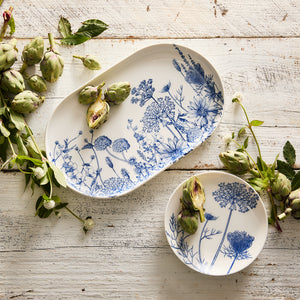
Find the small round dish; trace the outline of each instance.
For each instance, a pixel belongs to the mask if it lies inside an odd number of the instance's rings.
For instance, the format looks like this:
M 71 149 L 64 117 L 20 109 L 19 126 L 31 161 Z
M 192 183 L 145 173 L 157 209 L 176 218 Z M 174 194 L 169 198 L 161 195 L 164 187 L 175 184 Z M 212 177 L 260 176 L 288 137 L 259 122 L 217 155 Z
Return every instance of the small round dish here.
M 183 185 L 186 180 L 177 187 L 171 196 L 166 207 L 165 218 L 165 231 L 167 239 L 173 251 L 180 260 L 186 265 L 192 269 L 203 274 L 219 276 L 228 275 L 239 271 L 243 269 L 253 262 L 263 248 L 267 235 L 268 223 L 266 210 L 261 199 L 255 190 L 247 183 L 238 177 L 225 172 L 217 171 L 210 171 L 201 173 L 196 175 L 203 185 L 206 199 L 204 206 L 205 210 L 205 222 L 199 223 L 197 231 L 192 235 L 184 232 L 177 219 L 181 207 L 180 200 L 183 190 Z

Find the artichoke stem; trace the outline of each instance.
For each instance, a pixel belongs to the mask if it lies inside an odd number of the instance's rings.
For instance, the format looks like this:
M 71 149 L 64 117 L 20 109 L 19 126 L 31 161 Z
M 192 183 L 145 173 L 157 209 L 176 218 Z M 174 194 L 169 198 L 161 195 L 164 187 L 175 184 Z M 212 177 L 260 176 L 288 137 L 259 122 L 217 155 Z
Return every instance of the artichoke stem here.
M 105 84 L 105 82 L 102 82 L 98 87 L 97 85 L 97 89 L 99 93 L 100 94 L 102 90 L 102 88 Z
M 25 70 L 26 70 L 28 66 L 27 63 L 23 62 L 21 69 L 18 71 L 25 76 L 24 77 L 26 76 L 25 73 L 26 75 Z
M 52 33 L 48 33 L 48 37 L 50 45 L 50 50 L 53 50 L 54 49 L 55 41 L 54 43 L 54 38 Z
M 205 220 L 204 210 L 202 207 L 199 211 L 200 221 L 202 224 Z
M 84 58 L 83 56 L 73 55 L 74 58 L 81 59 L 83 62 Z

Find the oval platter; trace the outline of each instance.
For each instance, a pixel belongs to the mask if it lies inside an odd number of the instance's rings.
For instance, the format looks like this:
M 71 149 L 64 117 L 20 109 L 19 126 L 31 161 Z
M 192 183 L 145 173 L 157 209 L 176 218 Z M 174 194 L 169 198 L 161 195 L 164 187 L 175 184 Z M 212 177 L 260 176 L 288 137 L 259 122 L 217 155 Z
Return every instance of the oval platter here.
M 178 221 L 178 215 L 181 209 L 180 198 L 182 197 L 184 180 L 175 190 L 168 201 L 165 213 L 165 231 L 167 239 L 171 248 L 177 257 L 187 266 L 196 271 L 207 275 L 222 276 L 232 274 L 242 270 L 251 264 L 256 258 L 262 250 L 267 237 L 268 225 L 267 213 L 263 202 L 258 194 L 247 182 L 236 176 L 225 172 L 217 171 L 210 171 L 194 175 L 199 179 L 203 186 L 205 194 L 205 201 L 204 205 L 205 213 L 205 221 L 201 223 L 199 220 L 197 232 L 191 235 L 184 231 Z
M 141 49 L 79 88 L 64 99 L 55 110 L 47 126 L 45 141 L 47 156 L 64 173 L 69 187 L 81 194 L 97 198 L 110 198 L 123 195 L 137 188 L 197 147 L 211 135 L 222 118 L 224 100 L 222 83 L 215 69 L 203 56 L 188 48 L 172 44 L 158 44 Z M 111 106 L 108 120 L 97 129 L 91 130 L 86 123 L 86 113 L 88 106 L 78 103 L 78 96 L 83 87 L 87 85 L 97 86 L 102 82 L 106 83 L 103 89 L 118 81 L 128 81 L 131 86 L 130 96 L 120 105 Z

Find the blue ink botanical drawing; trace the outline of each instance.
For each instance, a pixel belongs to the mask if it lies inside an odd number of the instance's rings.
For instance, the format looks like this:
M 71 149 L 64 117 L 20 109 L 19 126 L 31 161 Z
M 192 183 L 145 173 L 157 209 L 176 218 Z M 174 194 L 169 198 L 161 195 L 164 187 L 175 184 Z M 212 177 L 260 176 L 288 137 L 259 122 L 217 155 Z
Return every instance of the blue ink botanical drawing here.
M 228 247 L 224 246 L 221 252 L 226 256 L 233 259 L 232 263 L 229 268 L 227 272 L 227 274 L 229 274 L 234 264 L 237 260 L 242 260 L 251 258 L 251 256 L 248 250 L 252 245 L 253 242 L 255 238 L 244 231 L 235 231 L 233 232 L 229 232 L 227 235 L 227 239 L 229 243 Z
M 194 257 L 196 256 L 196 252 L 194 252 L 193 246 L 189 247 L 187 242 L 186 241 L 186 237 L 187 239 L 190 235 L 185 233 L 181 227 L 177 219 L 173 213 L 169 221 L 169 227 L 170 231 L 166 231 L 167 236 L 170 238 L 171 246 L 174 250 L 176 250 L 178 254 L 182 259 L 185 264 L 190 265 L 197 269 L 197 267 L 195 263 L 194 262 Z
M 219 189 L 213 192 L 212 196 L 213 195 L 216 202 L 223 208 L 227 207 L 229 210 L 229 214 L 223 235 L 218 248 L 212 261 L 211 266 L 215 264 L 217 258 L 220 252 L 227 233 L 233 211 L 237 211 L 241 213 L 245 213 L 251 209 L 255 208 L 259 200 L 258 194 L 251 188 L 247 188 L 245 184 L 239 183 L 238 182 L 228 183 L 223 182 L 218 185 Z
M 198 259 L 200 264 L 202 264 L 206 263 L 204 258 L 202 258 L 201 253 L 201 244 L 203 239 L 211 239 L 213 236 L 221 233 L 221 231 L 213 228 L 211 229 L 208 228 L 207 225 L 209 221 L 214 221 L 218 219 L 218 218 L 209 213 L 205 213 L 205 221 L 203 226 L 201 232 L 199 240 L 198 251 Z
M 174 45 L 175 53 L 174 58 L 170 57 L 170 65 L 175 68 L 176 77 L 182 78 L 181 82 L 168 80 L 162 83 L 152 78 L 143 79 L 132 87 L 131 94 L 128 105 L 132 106 L 131 110 L 142 109 L 141 117 L 133 119 L 128 117 L 127 123 L 121 131 L 123 135 L 113 138 L 108 134 L 96 136 L 100 131 L 91 131 L 85 135 L 80 131 L 72 137 L 56 141 L 52 151 L 49 155 L 51 160 L 65 172 L 69 186 L 90 196 L 105 197 L 112 197 L 120 195 L 143 183 L 159 171 L 164 169 L 189 152 L 196 146 L 200 144 L 210 136 L 216 127 L 222 114 L 223 106 L 223 96 L 221 90 L 216 84 L 212 75 L 206 73 L 200 63 L 195 61 L 190 54 L 185 54 L 178 46 Z M 124 135 L 124 129 L 126 133 L 126 139 Z

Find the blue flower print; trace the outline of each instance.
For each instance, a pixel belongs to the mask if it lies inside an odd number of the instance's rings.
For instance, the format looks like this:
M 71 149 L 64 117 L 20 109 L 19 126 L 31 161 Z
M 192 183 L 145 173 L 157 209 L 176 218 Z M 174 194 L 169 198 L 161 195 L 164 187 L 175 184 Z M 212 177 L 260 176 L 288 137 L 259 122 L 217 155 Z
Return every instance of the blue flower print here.
M 227 239 L 229 242 L 229 247 L 224 247 L 222 251 L 222 253 L 230 258 L 233 258 L 233 261 L 231 265 L 228 270 L 227 274 L 229 274 L 236 260 L 240 260 L 247 259 L 251 258 L 251 256 L 248 251 L 248 250 L 252 245 L 253 242 L 255 238 L 244 231 L 235 231 L 233 232 L 229 232 L 227 235 Z

